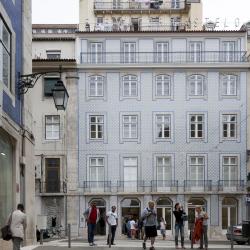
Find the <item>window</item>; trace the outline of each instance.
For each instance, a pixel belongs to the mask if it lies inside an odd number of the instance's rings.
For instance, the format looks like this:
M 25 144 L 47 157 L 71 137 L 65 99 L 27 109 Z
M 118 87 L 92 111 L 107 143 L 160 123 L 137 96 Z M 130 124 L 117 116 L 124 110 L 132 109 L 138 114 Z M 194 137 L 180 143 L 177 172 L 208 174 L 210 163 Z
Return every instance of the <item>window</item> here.
M 104 95 L 104 78 L 105 77 L 101 76 L 95 75 L 97 76 L 90 76 L 89 79 L 89 96 L 92 97 L 103 97 Z
M 45 139 L 48 140 L 56 140 L 60 139 L 60 116 L 58 115 L 46 115 L 45 118 Z
M 156 62 L 159 63 L 165 63 L 169 61 L 168 53 L 169 51 L 169 46 L 167 42 L 160 42 L 156 43 Z
M 167 139 L 171 138 L 171 116 L 169 115 L 161 114 L 157 114 L 156 117 L 156 133 L 157 139 Z
M 49 97 L 53 96 L 53 92 L 52 91 L 55 85 L 60 78 L 56 77 L 44 77 L 44 95 L 45 97 Z
M 137 139 L 138 137 L 138 116 L 136 115 L 123 115 L 122 118 L 123 137 L 123 139 Z
M 189 179 L 190 181 L 194 181 L 196 182 L 192 184 L 198 183 L 196 184 L 202 184 L 198 182 L 200 181 L 203 181 L 204 179 L 205 161 L 205 159 L 202 155 L 202 157 L 198 156 L 190 156 L 189 159 Z
M 130 42 L 125 42 L 123 47 L 124 51 L 124 63 L 135 63 L 136 61 L 136 43 Z
M 172 0 L 171 3 L 171 7 L 172 9 L 176 9 L 180 8 L 180 0 Z
M 189 96 L 192 97 L 200 96 L 204 96 L 204 76 L 200 75 L 193 75 L 189 77 L 188 81 L 189 85 L 189 90 L 188 88 L 189 94 Z
M 0 64 L 0 69 L 1 67 L 0 74 L 0 81 L 2 81 L 5 86 L 9 89 L 12 90 L 11 81 L 11 34 L 8 28 L 5 24 L 3 20 L 0 18 Z
M 204 138 L 204 115 L 196 115 L 194 114 L 189 116 L 190 128 L 190 137 L 191 139 L 195 139 Z
M 58 158 L 46 158 L 45 161 L 46 180 L 46 182 L 44 187 L 46 187 L 46 192 L 49 193 L 56 193 L 60 192 L 60 159 Z
M 171 80 L 170 76 L 166 75 L 160 75 L 156 76 L 156 97 L 170 97 L 171 95 Z
M 235 42 L 233 41 L 227 41 L 222 43 L 222 51 L 223 49 L 222 54 L 223 58 L 222 58 L 224 62 L 234 62 L 236 60 L 235 55 Z
M 233 75 L 225 75 L 224 77 L 223 75 L 222 82 L 222 96 L 236 96 L 237 94 L 237 76 Z
M 124 180 L 124 191 L 129 191 L 133 192 L 137 191 L 137 175 L 138 161 L 137 157 L 125 157 L 123 158 Z
M 171 19 L 171 31 L 175 31 L 180 30 L 181 18 L 179 17 L 174 17 L 172 18 Z
M 151 17 L 149 20 L 149 25 L 151 28 L 155 28 L 153 27 L 158 28 L 160 24 L 160 20 L 159 17 Z
M 104 139 L 104 116 L 100 115 L 96 116 L 92 116 L 92 114 L 89 119 L 90 125 L 90 139 L 93 140 L 100 139 Z
M 235 114 L 225 114 L 223 115 L 222 116 L 223 134 L 223 138 L 226 139 L 233 139 L 237 138 L 237 115 Z
M 47 57 L 47 59 L 60 59 L 61 57 L 61 50 L 48 50 L 46 51 Z
M 171 181 L 172 177 L 172 170 L 171 161 L 171 157 L 167 156 L 157 156 L 156 159 L 156 164 L 157 176 L 158 188 L 160 183 L 161 184 L 163 185 L 161 186 L 165 186 L 163 182 L 167 182 Z
M 122 96 L 125 97 L 137 97 L 138 95 L 138 91 L 137 76 L 131 75 L 125 75 L 127 76 L 123 76 L 122 81 Z
M 223 164 L 223 176 L 224 186 L 235 186 L 236 183 L 234 182 L 238 180 L 238 157 L 236 156 L 223 156 L 222 162 Z
M 98 63 L 102 63 L 102 43 L 91 43 L 90 46 L 90 62 L 94 64 Z
M 238 207 L 237 200 L 233 198 L 224 198 L 222 202 L 222 228 L 223 230 L 227 230 L 229 226 L 233 225 L 237 225 L 237 213 L 238 213 L 237 209 Z
M 103 186 L 104 178 L 104 158 L 102 157 L 90 157 L 89 160 L 90 161 L 89 164 L 90 171 L 89 172 L 89 180 L 96 183 L 96 187 L 98 187 L 98 181 L 101 188 Z M 93 188 L 93 185 L 92 186 Z
M 200 42 L 190 42 L 190 61 L 193 62 L 201 62 L 202 60 L 202 43 Z

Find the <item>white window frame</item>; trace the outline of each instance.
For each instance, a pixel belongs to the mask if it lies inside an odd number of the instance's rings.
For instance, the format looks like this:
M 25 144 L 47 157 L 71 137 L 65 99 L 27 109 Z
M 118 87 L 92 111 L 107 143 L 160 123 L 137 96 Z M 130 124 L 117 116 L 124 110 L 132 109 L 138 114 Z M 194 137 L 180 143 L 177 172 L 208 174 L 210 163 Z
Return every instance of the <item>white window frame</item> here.
M 60 120 L 60 115 L 45 115 L 45 140 L 60 140 L 60 125 L 61 127 Z M 51 136 L 48 136 L 48 129 L 49 127 L 51 131 L 50 132 L 52 133 Z M 46 121 L 50 118 L 51 118 L 51 122 Z M 58 120 L 56 123 L 55 118 L 59 119 Z
M 180 4 L 181 4 L 180 0 L 171 0 L 171 9 L 180 9 Z
M 90 75 L 88 81 L 88 88 L 89 92 L 88 97 L 91 98 L 95 98 L 104 97 L 104 77 L 99 75 Z M 93 94 L 92 92 L 93 90 Z
M 188 77 L 188 97 L 191 98 L 204 98 L 205 96 L 205 77 L 202 75 L 197 74 L 193 74 Z M 199 92 L 199 88 L 201 88 L 201 92 Z
M 122 98 L 138 98 L 138 77 L 135 75 L 124 75 L 122 78 Z M 126 88 L 128 85 L 128 90 L 126 90 Z M 135 90 L 135 93 L 133 93 L 133 89 Z M 136 86 L 133 88 L 134 84 Z M 128 93 L 128 94 L 126 93 L 127 91 Z
M 223 41 L 222 44 L 223 61 L 226 62 L 234 62 L 236 58 L 235 54 L 236 48 L 236 42 L 234 41 Z
M 190 52 L 190 62 L 195 62 L 193 63 L 200 62 L 202 61 L 202 42 L 198 41 L 190 41 L 189 46 L 190 50 L 189 54 Z
M 172 181 L 173 162 L 171 155 L 156 155 L 155 157 L 156 175 L 156 180 L 159 181 Z M 159 178 L 159 167 L 162 167 L 162 173 L 163 173 L 161 177 L 163 178 Z M 162 165 L 159 165 L 158 159 L 159 160 L 161 158 L 162 160 Z M 168 179 L 165 178 L 167 173 L 169 173 Z M 167 162 L 166 158 L 167 160 L 168 158 L 169 162 Z
M 189 163 L 188 161 L 189 167 L 189 180 L 194 181 L 198 181 L 196 182 L 203 181 L 205 180 L 205 164 L 206 164 L 205 160 L 206 160 L 204 156 L 196 155 L 189 155 L 188 159 Z M 195 169 L 195 177 L 196 177 L 195 179 L 191 179 L 191 175 L 192 165 Z M 199 168 L 202 167 L 202 177 L 200 180 L 199 175 Z M 191 160 L 193 158 L 195 159 L 195 163 L 192 163 Z M 202 159 L 203 162 L 201 163 L 199 163 L 199 159 Z
M 171 115 L 169 114 L 156 114 L 155 121 L 156 119 L 156 134 L 157 138 L 155 139 L 160 140 L 171 139 Z M 167 132 L 166 133 L 170 134 L 167 136 L 165 136 L 166 125 L 167 126 L 168 126 Z M 160 132 L 162 135 L 163 136 L 159 136 L 158 133 L 160 127 Z M 162 119 L 161 120 L 160 122 L 158 118 Z
M 222 76 L 221 89 L 221 96 L 224 97 L 236 97 L 238 93 L 237 87 L 238 77 L 236 75 L 228 74 Z M 224 89 L 226 89 L 226 92 L 224 92 Z
M 138 157 L 132 156 L 123 156 L 122 159 L 123 176 L 124 186 L 124 191 L 129 192 L 133 192 L 137 191 L 138 187 L 138 167 L 139 161 Z M 125 169 L 129 169 L 130 168 L 134 168 L 132 169 L 136 170 L 136 176 L 132 176 L 135 177 L 137 178 L 132 178 L 132 180 L 125 180 Z M 125 163 L 126 159 L 128 161 L 126 162 L 130 164 L 127 164 Z M 136 164 L 133 164 L 133 161 L 136 161 Z M 130 161 L 131 163 L 128 162 Z
M 104 115 L 89 115 L 89 136 L 90 140 L 94 141 L 95 140 L 104 140 Z M 91 136 L 92 132 L 96 134 L 95 135 L 94 137 Z M 91 121 L 91 118 L 93 118 L 97 121 Z M 92 131 L 93 126 L 95 127 L 95 131 Z M 101 133 L 101 137 L 99 137 L 98 133 Z M 102 129 L 100 131 L 99 129 L 99 125 Z M 103 119 L 99 121 L 98 120 L 98 119 Z
M 136 43 L 134 42 L 124 42 L 123 45 L 123 51 L 124 63 L 135 63 L 136 61 Z
M 155 46 L 156 46 L 156 62 L 159 63 L 165 63 L 169 62 L 169 43 L 167 42 L 157 42 Z
M 61 59 L 61 50 L 46 50 L 46 53 L 47 59 Z
M 237 114 L 222 114 L 222 136 L 224 140 L 233 139 L 237 139 L 238 130 L 237 127 L 238 120 L 237 118 Z M 231 133 L 233 129 L 234 136 L 231 136 Z M 226 131 L 226 135 L 225 137 L 225 133 Z M 234 118 L 234 120 L 231 119 Z M 223 127 L 226 126 L 226 128 Z
M 90 45 L 90 62 L 91 64 L 95 64 L 102 63 L 103 61 L 103 46 L 102 42 L 91 42 Z
M 171 76 L 164 74 L 160 74 L 162 75 L 156 75 L 155 78 L 155 97 L 158 98 L 170 98 L 171 96 Z M 168 92 L 166 89 L 168 88 Z M 160 95 L 159 93 L 160 91 Z M 168 84 L 168 87 L 167 86 Z
M 222 170 L 222 179 L 224 182 L 224 186 L 228 187 L 232 187 L 235 186 L 235 182 L 233 181 L 239 181 L 239 174 L 240 168 L 239 170 L 240 163 L 240 159 L 239 155 L 223 155 L 221 156 Z M 232 179 L 231 177 L 232 173 L 232 168 L 235 168 L 236 175 L 236 179 Z M 225 179 L 225 167 L 227 167 L 229 168 L 228 171 L 229 178 L 227 179 Z M 236 164 L 233 164 L 232 162 L 232 158 L 235 158 L 236 160 Z M 229 158 L 229 160 L 228 164 L 225 163 L 225 158 Z M 228 182 L 225 182 L 226 181 Z
M 136 115 L 123 115 L 122 118 L 123 139 L 127 140 L 128 139 L 138 139 L 138 116 Z M 133 135 L 133 131 L 135 131 L 135 135 Z M 128 131 L 124 131 L 127 130 L 128 128 Z M 125 120 L 128 119 L 128 121 Z M 128 134 L 128 136 L 125 135 Z
M 189 138 L 190 140 L 201 139 L 203 140 L 205 137 L 205 115 L 203 114 L 189 114 Z M 198 135 L 199 131 L 202 131 L 202 136 L 200 136 Z M 202 117 L 202 121 L 199 121 L 198 117 Z M 191 135 L 192 131 L 194 131 L 195 135 L 193 136 Z M 202 130 L 199 129 L 199 125 L 202 125 Z M 196 120 L 192 121 L 191 120 L 193 116 L 195 119 Z M 190 128 L 193 126 L 191 125 L 194 125 L 194 129 Z

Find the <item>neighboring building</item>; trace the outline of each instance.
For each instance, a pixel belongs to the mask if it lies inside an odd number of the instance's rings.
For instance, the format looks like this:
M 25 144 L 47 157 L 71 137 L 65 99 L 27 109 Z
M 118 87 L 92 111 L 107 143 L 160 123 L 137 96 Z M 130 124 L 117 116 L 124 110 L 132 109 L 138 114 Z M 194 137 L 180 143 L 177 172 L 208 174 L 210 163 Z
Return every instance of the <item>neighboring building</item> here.
M 1 52 L 0 77 L 0 228 L 6 223 L 7 217 L 16 207 L 19 202 L 24 204 L 27 215 L 27 225 L 25 245 L 34 243 L 35 237 L 34 202 L 34 190 L 35 186 L 34 177 L 34 160 L 33 156 L 34 138 L 32 132 L 32 107 L 30 104 L 30 92 L 23 96 L 19 96 L 18 83 L 18 78 L 19 74 L 30 74 L 32 69 L 31 64 L 31 1 L 0 0 L 0 28 L 1 32 L 0 37 Z M 0 236 L 0 249 L 5 250 L 11 248 L 11 243 L 2 241 Z
M 202 5 L 201 0 L 137 0 L 107 0 L 103 1 L 99 0 L 79 0 L 79 29 L 86 31 L 133 31 L 146 31 L 151 30 L 158 31 L 173 30 L 171 31 L 194 30 L 198 30 L 202 29 Z
M 75 223 L 76 219 L 72 220 L 71 215 L 68 215 L 66 211 L 73 211 L 71 199 L 71 195 L 77 191 L 78 184 L 77 167 L 78 162 L 77 137 L 77 80 L 75 54 L 75 33 L 76 25 L 33 25 L 33 73 L 38 72 L 52 72 L 41 77 L 38 81 L 34 89 L 32 101 L 39 107 L 39 112 L 34 113 L 34 130 L 36 137 L 35 153 L 36 165 L 36 216 L 46 216 L 47 222 L 47 227 L 51 228 L 53 219 L 53 225 L 66 227 L 67 223 Z M 52 71 L 58 71 L 60 66 L 62 67 L 62 73 L 61 77 L 66 87 L 69 94 L 69 100 L 66 111 L 57 111 L 53 103 L 52 90 L 55 84 L 60 78 L 60 74 Z

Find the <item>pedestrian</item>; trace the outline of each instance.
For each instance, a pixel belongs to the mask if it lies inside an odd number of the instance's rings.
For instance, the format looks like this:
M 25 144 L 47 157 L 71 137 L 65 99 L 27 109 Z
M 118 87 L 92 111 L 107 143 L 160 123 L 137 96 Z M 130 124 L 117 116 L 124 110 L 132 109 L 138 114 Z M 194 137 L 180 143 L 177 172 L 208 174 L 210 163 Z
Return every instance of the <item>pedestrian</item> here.
M 182 207 L 181 205 L 180 207 L 180 203 L 176 203 L 174 207 L 174 211 L 173 212 L 175 216 L 175 245 L 176 249 L 179 249 L 178 244 L 178 239 L 179 233 L 180 231 L 181 241 L 181 245 L 182 249 L 185 249 L 184 244 L 184 217 L 186 214 Z
M 136 232 L 137 228 L 135 220 L 132 218 L 130 221 L 130 235 L 132 240 L 134 240 L 136 235 Z
M 115 211 L 116 211 L 116 206 L 112 206 L 110 211 L 106 214 L 106 221 L 109 227 L 110 227 L 109 229 L 111 232 L 111 245 L 115 245 L 114 241 L 116 229 L 118 225 L 118 219 L 117 215 Z M 109 245 L 110 239 L 110 234 L 108 234 L 107 243 L 107 245 Z
M 84 212 L 84 216 L 87 222 L 88 232 L 88 238 L 89 246 L 96 246 L 96 244 L 94 242 L 94 233 L 96 226 L 97 223 L 100 217 L 100 213 L 98 208 L 96 206 L 96 202 L 92 201 L 94 202 L 91 202 L 90 207 Z
M 161 216 L 160 223 L 160 231 L 163 238 L 164 241 L 166 238 L 166 222 L 164 218 L 162 217 Z
M 208 239 L 207 235 L 208 225 L 207 219 L 208 221 L 208 217 L 207 213 L 202 210 L 202 206 L 198 205 L 197 205 L 195 209 L 196 213 L 195 226 L 194 232 L 198 232 L 198 234 L 200 238 L 200 245 L 199 249 L 203 249 L 203 242 L 205 246 L 205 250 L 209 249 L 208 248 Z
M 24 232 L 27 224 L 26 219 L 26 215 L 24 212 L 24 208 L 23 204 L 18 204 L 17 206 L 17 210 L 16 210 L 9 216 L 9 220 L 11 221 L 10 225 L 10 229 L 12 234 L 13 250 L 20 250 L 21 244 L 24 238 Z
M 148 207 L 145 208 L 141 216 L 144 222 L 145 235 L 144 238 L 142 245 L 143 249 L 146 249 L 146 242 L 149 237 L 151 240 L 151 245 L 150 250 L 154 250 L 155 249 L 154 246 L 155 238 L 157 235 L 157 216 L 155 208 L 154 209 L 155 205 L 154 201 L 149 201 L 148 203 Z

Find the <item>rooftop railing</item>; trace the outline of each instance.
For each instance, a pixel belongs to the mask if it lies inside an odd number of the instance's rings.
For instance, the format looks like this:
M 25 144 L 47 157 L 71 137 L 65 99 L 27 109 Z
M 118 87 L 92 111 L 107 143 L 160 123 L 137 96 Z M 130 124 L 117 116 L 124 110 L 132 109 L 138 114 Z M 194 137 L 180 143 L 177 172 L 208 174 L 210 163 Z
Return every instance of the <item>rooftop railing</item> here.
M 219 63 L 227 64 L 248 62 L 248 60 L 245 51 L 233 51 L 229 52 L 221 51 L 207 51 L 203 52 L 163 52 L 159 53 L 155 52 L 132 52 L 128 53 L 118 52 L 103 52 L 89 53 L 81 52 L 81 63 L 84 64 L 140 64 L 187 64 L 200 64 L 204 63 L 208 64 Z

